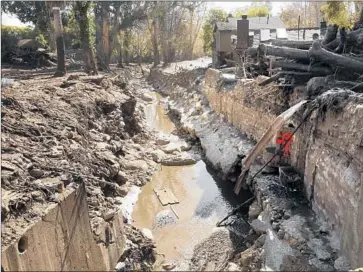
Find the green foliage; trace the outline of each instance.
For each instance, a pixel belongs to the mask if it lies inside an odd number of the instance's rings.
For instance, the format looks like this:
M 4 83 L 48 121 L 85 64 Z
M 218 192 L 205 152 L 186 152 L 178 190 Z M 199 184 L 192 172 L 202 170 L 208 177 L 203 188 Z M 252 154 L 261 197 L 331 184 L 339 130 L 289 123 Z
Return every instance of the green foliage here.
M 211 54 L 213 41 L 213 34 L 215 23 L 218 22 L 225 21 L 227 16 L 226 12 L 220 9 L 212 9 L 210 10 L 209 10 L 204 23 L 202 27 L 202 31 L 203 49 L 205 53 L 210 54 Z
M 241 16 L 245 14 L 249 17 L 265 17 L 269 14 L 270 10 L 270 8 L 267 4 L 261 3 L 259 3 L 253 2 L 250 7 L 245 10 L 241 10 L 237 11 L 235 17 L 240 18 L 241 18 Z
M 36 42 L 37 42 L 44 48 L 48 47 L 48 44 L 43 34 L 39 33 L 38 36 L 37 34 L 35 38 Z
M 325 20 L 330 24 L 336 24 L 341 27 L 350 27 L 352 24 L 349 17 L 348 8 L 348 3 L 340 1 L 330 1 L 328 2 L 322 6 L 322 12 L 323 10 Z

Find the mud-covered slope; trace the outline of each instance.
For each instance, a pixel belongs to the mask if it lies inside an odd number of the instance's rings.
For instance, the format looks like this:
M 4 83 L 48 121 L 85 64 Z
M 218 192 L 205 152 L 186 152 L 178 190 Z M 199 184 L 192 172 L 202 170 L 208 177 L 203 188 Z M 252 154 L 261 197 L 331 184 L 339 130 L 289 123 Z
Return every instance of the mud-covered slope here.
M 13 85 L 2 89 L 2 162 L 2 245 L 6 246 L 17 241 L 26 228 L 43 217 L 48 207 L 60 201 L 62 192 L 78 186 L 83 183 L 86 187 L 88 208 L 95 239 L 102 242 L 102 238 L 96 230 L 109 215 L 118 211 L 124 197 L 133 186 L 141 186 L 147 183 L 156 167 L 151 154 L 155 146 L 152 134 L 145 129 L 143 113 L 143 101 L 140 97 L 142 83 L 128 80 L 125 75 L 88 77 L 84 74 L 72 74 L 67 78 L 38 77 L 28 80 L 16 81 Z M 136 234 L 137 230 L 125 231 L 128 237 L 139 236 L 136 248 L 142 246 L 142 235 Z M 139 259 L 149 259 L 140 252 Z M 136 72 L 132 70 L 127 73 L 134 77 Z

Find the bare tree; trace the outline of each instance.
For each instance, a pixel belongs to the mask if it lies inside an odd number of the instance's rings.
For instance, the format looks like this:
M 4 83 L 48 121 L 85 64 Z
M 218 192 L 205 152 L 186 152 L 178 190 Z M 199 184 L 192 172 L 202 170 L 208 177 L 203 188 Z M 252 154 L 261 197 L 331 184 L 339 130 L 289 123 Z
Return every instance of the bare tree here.
M 64 45 L 63 32 L 61 19 L 60 8 L 58 7 L 53 7 L 54 24 L 55 28 L 56 39 L 57 49 L 57 69 L 54 75 L 54 76 L 59 77 L 64 76 L 66 73 L 65 60 L 65 52 Z

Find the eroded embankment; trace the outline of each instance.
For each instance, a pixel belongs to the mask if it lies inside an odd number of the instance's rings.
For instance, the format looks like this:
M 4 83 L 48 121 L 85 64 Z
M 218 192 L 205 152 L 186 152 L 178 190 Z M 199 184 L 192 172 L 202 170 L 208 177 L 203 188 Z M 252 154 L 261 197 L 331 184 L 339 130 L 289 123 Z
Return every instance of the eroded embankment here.
M 359 238 L 351 240 L 345 233 L 345 229 L 350 228 L 354 233 L 358 233 L 359 205 L 354 205 L 353 215 L 345 220 L 352 222 L 351 226 L 346 222 L 342 222 L 337 226 L 332 225 L 337 219 L 331 211 L 325 209 L 324 216 L 318 212 L 318 217 L 309 207 L 311 203 L 316 210 L 323 206 L 324 201 L 340 199 L 334 192 L 338 189 L 331 185 L 327 193 L 315 190 L 315 197 L 321 200 L 309 202 L 300 194 L 294 195 L 280 184 L 278 175 L 270 174 L 256 177 L 251 185 L 258 201 L 250 207 L 250 222 L 255 232 L 261 235 L 254 245 L 240 255 L 226 258 L 223 267 L 234 266 L 226 263 L 232 260 L 246 269 L 261 266 L 278 270 L 340 270 L 349 268 L 349 262 L 341 255 L 346 255 L 354 268 L 360 264 Z M 240 82 L 235 86 L 224 88 L 218 71 L 208 70 L 205 80 L 199 71 L 184 71 L 172 74 L 157 70 L 152 70 L 149 79 L 160 93 L 168 96 L 170 113 L 178 118 L 181 126 L 190 133 L 199 137 L 209 163 L 222 172 L 225 178 L 235 179 L 233 167 L 237 157 L 245 155 L 254 143 L 225 121 L 231 122 L 252 138 L 259 139 L 275 116 L 285 110 L 288 103 L 293 103 L 302 98 L 299 94 L 293 94 L 287 98 L 273 99 L 280 95 L 270 96 L 275 92 L 279 94 L 279 90 L 270 90 L 267 96 L 262 96 L 263 90 L 254 91 L 255 82 Z M 327 94 L 316 101 L 320 105 L 306 126 L 303 126 L 294 139 L 293 151 L 290 162 L 303 172 L 311 162 L 311 158 L 306 156 L 306 147 L 312 148 L 311 142 L 320 142 L 321 134 L 312 133 L 311 125 L 315 125 L 315 131 L 337 131 L 335 118 L 342 121 L 352 109 L 359 115 L 361 107 L 361 98 L 356 94 L 343 91 L 339 96 Z M 344 123 L 349 123 L 351 134 L 346 134 L 345 139 L 357 137 L 361 137 L 361 126 L 358 122 L 363 118 L 347 118 Z M 352 202 L 360 201 L 362 179 L 358 176 L 350 185 L 358 190 L 351 198 Z M 347 149 L 351 144 L 344 145 L 338 144 L 345 155 L 348 149 L 355 154 L 362 152 L 358 144 Z M 180 73 L 184 83 L 191 83 L 186 89 L 173 83 Z M 265 159 L 263 155 L 252 169 L 252 173 L 257 171 Z M 294 129 L 298 124 L 303 112 L 293 119 L 291 124 Z M 321 153 L 320 164 L 329 157 L 329 145 L 326 153 Z M 327 183 L 329 179 L 320 179 L 318 187 Z M 200 268 L 207 269 L 211 267 L 207 260 Z M 358 156 L 354 155 L 353 163 L 360 165 Z M 221 267 L 221 261 L 214 262 L 215 267 Z M 216 111 L 223 114 L 221 118 L 209 106 Z M 321 174 L 327 171 L 324 164 Z M 210 248 L 204 250 L 207 256 Z M 305 188 L 311 189 L 305 182 Z M 341 183 L 338 179 L 334 184 Z M 346 201 L 341 201 L 343 207 Z M 343 241 L 342 247 L 338 241 Z M 328 171 L 337 171 L 335 168 Z M 328 225 L 324 220 L 328 219 Z M 347 248 L 349 242 L 351 247 Z
M 156 169 L 155 154 L 159 148 L 158 140 L 146 128 L 143 109 L 150 97 L 144 94 L 147 84 L 141 80 L 142 76 L 137 69 L 129 68 L 127 73 L 120 71 L 118 76 L 103 76 L 89 77 L 82 73 L 72 74 L 64 78 L 53 78 L 49 76 L 40 76 L 30 79 L 16 81 L 12 86 L 4 88 L 2 94 L 2 270 L 39 270 L 96 270 L 101 271 L 112 270 L 120 260 L 127 269 L 150 270 L 155 259 L 154 245 L 150 239 L 128 223 L 131 204 L 137 193 L 139 187 L 147 183 Z

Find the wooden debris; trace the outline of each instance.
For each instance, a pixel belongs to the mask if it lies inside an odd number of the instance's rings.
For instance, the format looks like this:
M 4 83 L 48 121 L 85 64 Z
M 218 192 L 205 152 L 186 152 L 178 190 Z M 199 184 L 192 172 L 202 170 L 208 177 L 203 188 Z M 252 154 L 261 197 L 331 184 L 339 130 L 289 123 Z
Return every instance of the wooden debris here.
M 178 200 L 172 192 L 164 187 L 160 189 L 153 189 L 153 190 L 158 198 L 162 205 L 165 206 L 169 204 L 176 204 L 180 202 Z

